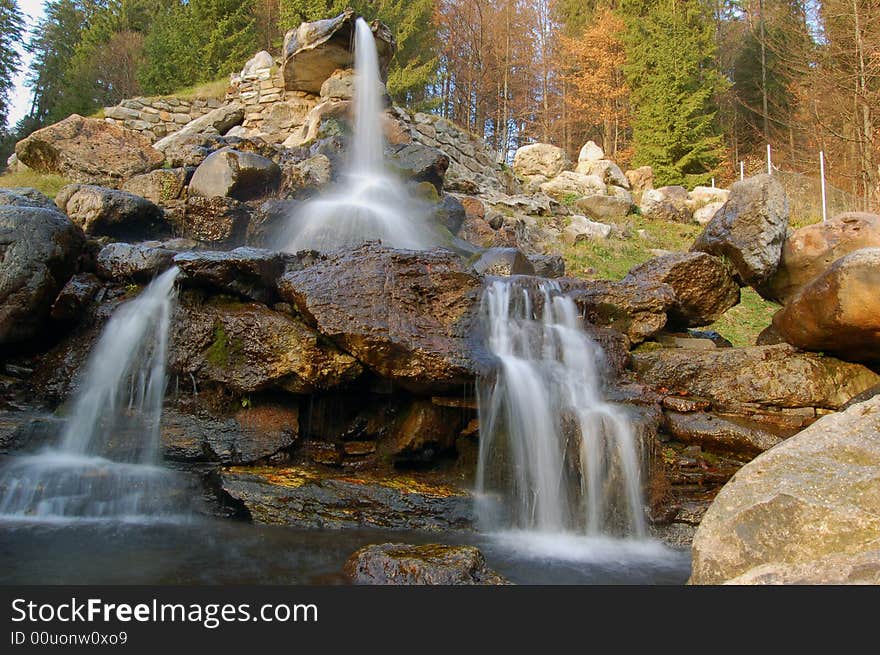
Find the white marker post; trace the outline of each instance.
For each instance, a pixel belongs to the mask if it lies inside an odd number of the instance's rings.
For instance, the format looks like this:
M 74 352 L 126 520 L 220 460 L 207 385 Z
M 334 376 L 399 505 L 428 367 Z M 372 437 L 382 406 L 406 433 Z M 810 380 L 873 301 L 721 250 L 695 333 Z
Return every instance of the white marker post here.
M 823 223 L 827 221 L 826 185 L 825 180 L 825 172 L 824 151 L 820 151 L 820 167 L 821 187 L 822 217 Z
M 715 179 L 716 178 L 712 177 L 711 182 L 712 187 L 714 190 L 715 186 Z
M 771 148 L 770 144 L 767 144 L 767 167 L 768 175 L 772 175 L 772 165 L 771 152 Z
M 740 161 L 740 177 L 741 181 L 744 180 L 744 161 Z

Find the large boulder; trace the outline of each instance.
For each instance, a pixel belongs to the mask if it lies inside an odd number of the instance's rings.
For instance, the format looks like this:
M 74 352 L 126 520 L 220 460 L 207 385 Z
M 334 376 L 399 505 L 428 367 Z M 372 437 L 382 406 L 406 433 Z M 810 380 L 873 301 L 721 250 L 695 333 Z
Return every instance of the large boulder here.
M 802 287 L 816 278 L 841 257 L 861 248 L 880 247 L 880 215 L 860 212 L 846 212 L 824 222 L 806 226 L 789 233 L 783 244 L 778 270 L 761 290 L 763 296 L 783 304 Z
M 338 251 L 305 270 L 286 273 L 279 283 L 279 293 L 322 333 L 379 375 L 415 389 L 454 388 L 472 381 L 477 371 L 471 344 L 476 330 L 475 311 L 482 282 L 477 275 L 466 270 L 458 257 L 448 251 L 398 251 L 370 243 L 349 251 Z
M 470 528 L 473 521 L 472 503 L 469 494 L 417 473 L 405 474 L 395 471 L 390 477 L 365 471 L 357 474 L 339 477 L 316 467 L 300 466 L 296 467 L 234 467 L 221 470 L 222 490 L 244 504 L 254 522 L 305 528 L 332 529 L 367 527 L 388 529 L 443 530 Z
M 150 141 L 139 133 L 99 119 L 87 118 L 74 114 L 59 122 L 37 131 L 16 144 L 16 154 L 19 160 L 36 171 L 58 174 L 77 182 L 117 187 L 127 178 L 160 167 L 164 159 L 163 154 L 151 146 Z
M 628 179 L 620 168 L 612 160 L 580 160 L 575 171 L 588 175 L 596 175 L 608 185 L 612 185 L 629 190 L 630 184 Z
M 588 217 L 597 221 L 620 220 L 626 217 L 632 208 L 632 198 L 595 194 L 580 198 L 575 201 L 574 205 L 577 210 L 584 213 Z
M 579 151 L 578 162 L 595 161 L 603 160 L 605 156 L 603 149 L 591 140 L 585 143 Z
M 576 215 L 570 217 L 568 225 L 562 230 L 562 240 L 570 245 L 583 241 L 608 238 L 612 231 L 612 226 L 608 224 L 590 220 L 584 216 Z
M 356 14 L 353 9 L 347 9 L 341 14 L 333 18 L 303 23 L 297 28 L 288 32 L 284 37 L 282 72 L 286 90 L 301 91 L 318 94 L 324 82 L 338 69 L 352 68 L 354 63 L 353 50 Z M 383 80 L 387 79 L 388 67 L 396 49 L 396 43 L 389 27 L 375 20 L 371 25 L 379 57 L 380 75 Z
M 248 247 L 240 247 L 229 251 L 196 251 L 180 253 L 174 257 L 174 264 L 180 268 L 182 273 L 181 282 L 186 285 L 210 288 L 220 292 L 233 294 L 267 304 L 276 299 L 276 287 L 278 279 L 284 271 L 287 259 L 295 259 L 292 255 L 288 256 L 278 252 Z
M 165 221 L 163 212 L 157 205 L 142 197 L 126 192 L 92 185 L 72 184 L 61 189 L 56 196 L 56 204 L 63 211 L 89 236 L 107 236 L 120 239 L 133 240 L 149 239 L 169 232 L 169 227 Z
M 251 212 L 248 206 L 234 199 L 220 196 L 208 198 L 194 196 L 187 199 L 182 223 L 177 226 L 183 236 L 199 241 L 221 245 L 235 244 L 244 242 L 250 220 Z
M 665 283 L 673 288 L 678 302 L 668 311 L 669 326 L 675 328 L 697 327 L 711 324 L 740 301 L 740 289 L 727 266 L 719 258 L 703 253 L 675 253 L 650 260 L 632 269 L 623 281 L 641 280 Z
M 514 154 L 513 169 L 516 174 L 522 176 L 528 176 L 541 175 L 547 178 L 552 178 L 560 174 L 565 168 L 568 163 L 567 155 L 563 149 L 546 143 L 536 143 L 520 147 Z
M 460 407 L 444 407 L 425 399 L 414 401 L 391 429 L 389 437 L 383 440 L 381 452 L 392 457 L 395 463 L 425 463 L 454 450 L 456 440 L 466 420 L 465 416 Z
M 438 193 L 442 192 L 445 174 L 450 162 L 449 157 L 440 150 L 424 145 L 415 143 L 393 146 L 390 150 L 390 155 L 387 160 L 390 166 L 403 177 L 418 182 L 427 182 L 433 185 Z
M 786 341 L 802 349 L 827 352 L 850 361 L 880 362 L 880 248 L 865 248 L 851 253 L 837 260 L 828 270 L 800 289 L 774 317 L 773 324 L 776 330 Z
M 39 207 L 37 208 L 56 209 L 55 202 L 36 189 L 32 188 L 0 188 L 0 206 Z
M 39 337 L 47 326 L 49 313 L 56 296 L 74 272 L 77 260 L 84 244 L 82 232 L 65 216 L 56 210 L 34 207 L 0 206 L 0 329 L 0 346 Z
M 706 398 L 720 406 L 756 405 L 773 407 L 838 409 L 853 397 L 880 382 L 880 376 L 863 366 L 800 351 L 786 344 L 741 348 L 720 348 L 708 350 L 666 349 L 657 351 L 632 353 L 632 367 L 642 382 L 671 392 Z
M 230 197 L 244 201 L 268 195 L 278 187 L 281 177 L 281 169 L 272 160 L 250 152 L 242 152 L 229 148 L 224 148 L 209 155 L 196 169 L 189 186 L 190 195 L 212 198 L 218 196 Z
M 747 422 L 738 417 L 727 418 L 714 413 L 698 411 L 688 413 L 667 410 L 664 414 L 664 430 L 679 442 L 696 445 L 710 452 L 721 452 L 752 457 L 777 445 L 783 440 L 781 437 Z
M 132 281 L 140 283 L 146 283 L 150 281 L 156 276 L 173 266 L 175 251 L 158 246 L 153 246 L 142 244 L 131 244 L 118 242 L 106 245 L 99 252 L 96 258 L 95 270 L 99 277 L 105 280 L 113 282 L 125 282 Z
M 153 144 L 153 148 L 159 151 L 175 165 L 182 165 L 171 160 L 173 153 L 184 145 L 189 140 L 206 136 L 216 136 L 224 134 L 233 127 L 242 123 L 244 116 L 244 108 L 240 103 L 233 102 L 214 109 L 200 117 L 193 120 L 179 130 L 161 139 Z
M 125 182 L 122 186 L 122 190 L 144 198 L 158 205 L 163 206 L 167 203 L 185 198 L 188 181 L 190 177 L 189 171 L 183 167 L 176 168 L 164 168 L 134 176 Z
M 703 518 L 693 543 L 692 584 L 832 584 L 855 583 L 880 584 L 880 396 L 826 417 L 747 464 L 720 491 Z
M 309 393 L 346 384 L 359 376 L 362 369 L 355 359 L 327 342 L 318 333 L 290 315 L 272 310 L 262 304 L 231 301 L 221 297 L 205 300 L 194 294 L 183 294 L 172 327 L 169 369 L 184 376 L 193 375 L 197 380 L 219 385 L 241 395 L 269 388 L 276 388 L 295 393 Z
M 788 201 L 784 189 L 776 179 L 768 175 L 760 175 L 733 184 L 728 200 L 712 219 L 692 247 L 692 251 L 701 251 L 728 259 L 733 265 L 742 284 L 758 287 L 769 279 L 776 271 L 780 260 L 782 245 L 787 233 L 789 208 Z
M 547 195 L 560 200 L 566 200 L 572 197 L 579 197 L 595 195 L 604 195 L 608 188 L 598 175 L 587 175 L 573 171 L 564 171 L 539 186 L 540 190 Z
M 688 203 L 688 191 L 680 186 L 666 186 L 655 189 L 647 189 L 642 192 L 640 202 L 640 211 L 645 218 L 652 220 L 657 220 L 669 222 L 690 223 L 693 218 L 693 213 Z
M 488 567 L 480 550 L 472 546 L 453 546 L 436 544 L 416 545 L 397 543 L 365 546 L 354 553 L 347 561 L 344 567 L 345 574 L 352 583 L 366 585 L 499 585 L 508 584 L 506 580 Z

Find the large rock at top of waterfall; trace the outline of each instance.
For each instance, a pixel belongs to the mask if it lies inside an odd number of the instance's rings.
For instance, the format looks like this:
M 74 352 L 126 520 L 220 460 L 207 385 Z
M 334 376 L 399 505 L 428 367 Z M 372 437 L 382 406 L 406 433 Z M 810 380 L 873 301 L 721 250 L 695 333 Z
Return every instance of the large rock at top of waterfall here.
M 229 148 L 223 148 L 209 155 L 196 169 L 189 186 L 190 195 L 206 197 L 227 196 L 243 201 L 266 196 L 278 187 L 281 177 L 281 170 L 277 164 L 268 158 L 249 152 L 243 152 Z
M 343 13 L 333 18 L 303 23 L 297 28 L 288 32 L 284 37 L 282 74 L 287 90 L 319 93 L 324 82 L 338 69 L 352 68 L 354 63 L 353 47 L 357 14 L 351 9 L 346 9 Z M 377 47 L 381 80 L 386 81 L 388 67 L 396 49 L 396 43 L 389 27 L 375 20 L 370 26 Z
M 693 213 L 688 203 L 688 191 L 682 186 L 666 186 L 655 189 L 646 189 L 641 193 L 640 208 L 641 214 L 646 218 L 652 220 L 659 220 L 669 222 L 690 223 L 693 217 Z
M 880 215 L 860 212 L 848 212 L 839 215 L 826 222 L 805 226 L 790 233 L 783 244 L 781 258 L 778 269 L 761 291 L 765 296 L 781 303 L 785 302 L 801 288 L 819 276 L 838 259 L 858 249 L 880 247 Z
M 2 256 L 0 263 L 0 346 L 38 337 L 47 326 L 49 313 L 56 296 L 73 273 L 84 242 L 82 232 L 65 216 L 56 210 L 36 207 L 0 206 L 0 252 Z
M 379 375 L 416 390 L 451 389 L 472 381 L 483 361 L 475 350 L 477 323 L 475 315 L 481 288 L 480 277 L 466 269 L 457 256 L 448 251 L 399 251 L 370 243 L 348 251 L 337 251 L 305 270 L 284 274 L 279 283 L 279 292 L 320 332 Z
M 187 292 L 182 295 L 172 324 L 169 370 L 186 376 L 191 375 L 202 384 L 215 384 L 241 394 L 274 388 L 296 393 L 309 393 L 345 385 L 359 376 L 363 369 L 355 359 L 326 341 L 314 330 L 288 314 L 274 311 L 262 304 L 231 301 L 221 297 L 205 299 L 197 293 Z
M 678 302 L 668 311 L 669 326 L 675 328 L 697 327 L 711 324 L 740 301 L 740 289 L 726 264 L 716 257 L 702 253 L 675 253 L 650 260 L 632 269 L 623 281 L 646 280 L 665 283 L 673 288 Z
M 831 357 L 801 352 L 788 344 L 742 348 L 720 348 L 708 350 L 672 349 L 632 353 L 632 367 L 642 382 L 677 393 L 706 398 L 720 406 L 756 405 L 777 407 L 838 409 L 855 396 L 880 383 L 880 376 L 863 365 L 844 362 Z
M 56 205 L 69 216 L 71 220 L 82 228 L 87 235 L 96 236 L 107 236 L 120 239 L 139 240 L 154 238 L 170 231 L 163 212 L 157 205 L 142 197 L 126 192 L 92 185 L 72 184 L 61 189 L 56 196 Z
M 676 299 L 673 289 L 667 284 L 651 280 L 635 280 L 619 282 L 604 280 L 589 281 L 566 278 L 559 281 L 563 290 L 573 299 L 588 321 L 595 326 L 611 328 L 627 336 L 634 345 L 656 335 L 664 328 L 667 322 L 667 311 L 675 305 Z
M 568 157 L 563 149 L 546 143 L 536 143 L 520 147 L 514 154 L 513 169 L 518 176 L 532 176 L 539 175 L 549 178 L 553 178 L 563 171 L 568 164 Z
M 826 271 L 798 291 L 774 317 L 773 326 L 786 341 L 800 348 L 831 353 L 846 360 L 880 363 L 880 248 L 864 248 L 853 252 L 839 259 Z
M 151 146 L 150 141 L 139 133 L 99 119 L 87 118 L 74 114 L 59 122 L 38 130 L 16 144 L 17 158 L 35 171 L 58 174 L 78 182 L 117 187 L 128 177 L 160 167 L 164 159 L 163 154 Z
M 732 187 L 729 198 L 722 208 L 717 212 L 693 245 L 692 250 L 705 252 L 728 259 L 734 267 L 740 283 L 758 288 L 775 273 L 779 264 L 783 242 L 788 228 L 789 205 L 784 189 L 776 179 L 768 175 L 760 175 L 735 183 Z
M 826 417 L 747 464 L 721 490 L 703 518 L 693 543 L 692 584 L 833 584 L 856 583 L 880 584 L 880 396 Z
M 270 304 L 277 299 L 276 288 L 277 280 L 284 271 L 288 260 L 296 260 L 295 256 L 272 251 L 248 247 L 241 247 L 230 251 L 197 251 L 180 253 L 174 257 L 174 262 L 182 271 L 181 282 L 186 285 L 209 288 Z
M 152 147 L 161 152 L 174 165 L 182 165 L 175 162 L 175 153 L 184 146 L 189 140 L 207 136 L 215 136 L 224 134 L 237 125 L 241 124 L 244 118 L 244 107 L 235 101 L 214 109 L 200 117 L 193 120 L 179 130 L 157 141 Z
M 352 583 L 366 585 L 500 585 L 509 584 L 504 578 L 489 568 L 481 551 L 474 546 L 455 546 L 435 544 L 418 545 L 387 543 L 366 546 L 355 552 L 345 563 L 344 572 Z

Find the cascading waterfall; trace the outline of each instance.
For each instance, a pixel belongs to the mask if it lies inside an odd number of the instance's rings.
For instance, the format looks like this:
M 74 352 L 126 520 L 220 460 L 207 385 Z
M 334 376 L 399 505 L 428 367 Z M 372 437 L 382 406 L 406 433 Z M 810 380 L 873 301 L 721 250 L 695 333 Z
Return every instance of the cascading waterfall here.
M 173 268 L 160 276 L 135 299 L 121 306 L 110 318 L 88 360 L 72 410 L 57 447 L 32 455 L 14 458 L 0 474 L 0 516 L 43 519 L 64 518 L 129 518 L 178 514 L 179 507 L 176 489 L 179 485 L 173 472 L 158 466 L 161 413 L 166 383 L 165 369 L 171 311 L 175 296 L 174 285 L 179 269 Z
M 602 399 L 604 352 L 584 331 L 575 304 L 551 281 L 514 277 L 490 281 L 483 294 L 482 311 L 488 330 L 488 347 L 499 363 L 494 376 L 479 381 L 480 452 L 477 485 L 479 513 L 485 528 L 512 529 L 549 534 L 613 535 L 642 538 L 646 532 L 640 485 L 639 448 L 626 412 Z
M 290 217 L 280 239 L 280 249 L 291 252 L 309 249 L 324 251 L 359 244 L 369 240 L 381 240 L 385 245 L 396 248 L 425 249 L 432 245 L 431 231 L 427 224 L 425 206 L 410 194 L 406 187 L 387 170 L 384 161 L 384 143 L 382 118 L 384 87 L 381 81 L 377 49 L 371 29 L 363 18 L 357 18 L 355 30 L 355 91 L 354 96 L 355 116 L 352 147 L 347 168 L 339 182 L 315 199 L 308 202 Z

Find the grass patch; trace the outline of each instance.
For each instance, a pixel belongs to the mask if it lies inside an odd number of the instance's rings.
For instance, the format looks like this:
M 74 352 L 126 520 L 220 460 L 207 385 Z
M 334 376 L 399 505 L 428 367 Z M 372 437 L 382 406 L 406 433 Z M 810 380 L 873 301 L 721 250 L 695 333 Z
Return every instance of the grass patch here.
M 740 304 L 727 311 L 711 328 L 729 340 L 733 345 L 738 347 L 754 345 L 758 334 L 771 324 L 773 314 L 779 309 L 778 305 L 763 299 L 751 288 L 742 288 Z
M 26 171 L 6 172 L 0 176 L 0 187 L 17 188 L 34 188 L 41 192 L 47 196 L 54 199 L 60 189 L 71 183 L 71 180 L 56 174 L 41 173 L 31 170 Z
M 197 98 L 213 98 L 223 100 L 229 85 L 229 76 L 224 77 L 211 81 L 198 84 L 179 90 L 168 95 L 168 97 L 173 97 L 182 100 L 192 101 Z

